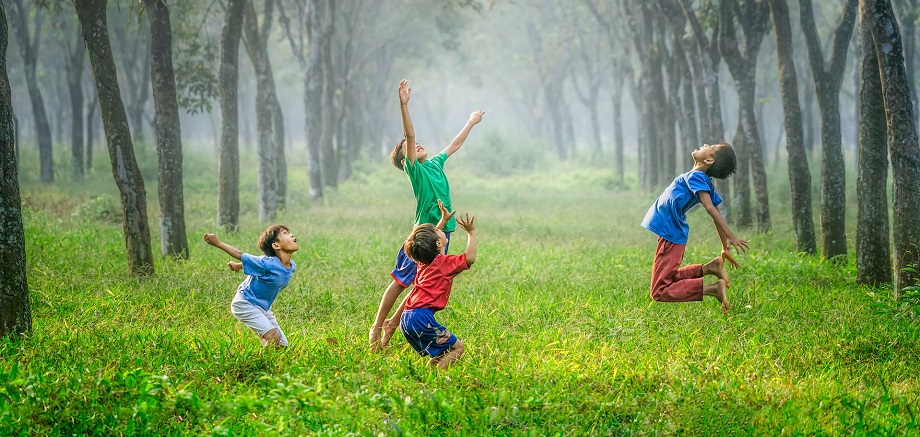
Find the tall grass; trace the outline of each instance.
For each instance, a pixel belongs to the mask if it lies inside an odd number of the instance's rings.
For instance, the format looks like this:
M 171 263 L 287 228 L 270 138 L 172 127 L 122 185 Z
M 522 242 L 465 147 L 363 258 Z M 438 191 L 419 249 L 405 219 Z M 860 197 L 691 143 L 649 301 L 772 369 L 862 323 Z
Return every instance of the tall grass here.
M 186 211 L 191 251 L 189 261 L 156 260 L 156 276 L 143 279 L 129 277 L 120 225 L 73 212 L 97 195 L 118 196 L 104 163 L 84 182 L 41 185 L 31 175 L 31 155 L 25 154 L 23 180 L 29 283 L 34 325 L 28 340 L 0 343 L 0 435 L 830 435 L 919 435 L 918 324 L 872 311 L 873 298 L 887 293 L 855 285 L 853 268 L 794 253 L 787 208 L 775 205 L 773 233 L 757 235 L 751 229 L 734 229 L 753 244 L 732 273 L 731 314 L 724 317 L 714 300 L 685 304 L 653 303 L 647 294 L 656 238 L 638 225 L 656 193 L 625 188 L 605 168 L 541 163 L 541 172 L 483 178 L 471 162 L 448 168 L 456 210 L 476 214 L 479 246 L 477 265 L 456 279 L 449 306 L 437 317 L 467 344 L 467 354 L 448 372 L 429 369 L 398 335 L 385 353 L 369 354 L 365 339 L 398 248 L 411 229 L 414 204 L 408 182 L 385 163 L 359 162 L 361 172 L 318 204 L 306 196 L 305 164 L 291 157 L 289 207 L 277 217 L 299 237 L 298 271 L 273 308 L 292 346 L 284 351 L 260 351 L 258 338 L 229 314 L 229 303 L 242 276 L 226 269 L 227 255 L 201 241 L 203 231 L 216 231 L 216 161 L 198 155 L 186 156 Z M 220 238 L 253 253 L 256 239 L 267 223 L 257 223 L 254 169 L 243 168 L 241 231 Z M 720 251 L 712 223 L 700 209 L 691 213 L 691 235 L 685 262 L 706 262 Z M 155 176 L 147 176 L 151 225 L 157 220 Z M 461 230 L 452 237 L 451 253 L 461 252 L 467 242 Z

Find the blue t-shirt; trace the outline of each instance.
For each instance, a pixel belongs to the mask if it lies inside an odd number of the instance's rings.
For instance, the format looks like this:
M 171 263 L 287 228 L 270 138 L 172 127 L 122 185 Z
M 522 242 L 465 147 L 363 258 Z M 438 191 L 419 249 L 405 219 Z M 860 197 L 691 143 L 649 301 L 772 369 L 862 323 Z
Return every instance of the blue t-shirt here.
M 243 266 L 243 271 L 247 276 L 237 289 L 242 292 L 245 299 L 249 302 L 265 310 L 269 310 L 272 304 L 281 290 L 286 287 L 296 269 L 296 265 L 293 260 L 289 261 L 292 267 L 286 268 L 276 256 L 254 256 L 243 252 L 241 259 Z
M 449 182 L 442 168 L 448 157 L 447 153 L 442 151 L 435 156 L 431 157 L 420 163 L 416 160 L 411 162 L 407 160 L 404 164 L 404 169 L 413 189 L 417 201 L 415 225 L 430 223 L 437 224 L 441 218 L 441 214 L 437 201 L 441 200 L 448 211 L 452 211 Z M 452 216 L 444 227 L 443 232 L 452 232 L 455 228 L 455 220 Z
M 709 192 L 713 205 L 718 206 L 723 201 L 715 191 L 712 180 L 703 172 L 698 170 L 688 172 L 680 175 L 671 183 L 651 206 L 642 222 L 642 226 L 658 235 L 662 238 L 672 243 L 686 245 L 688 238 L 689 226 L 686 222 L 686 213 L 692 207 L 700 203 L 698 192 L 703 191 Z

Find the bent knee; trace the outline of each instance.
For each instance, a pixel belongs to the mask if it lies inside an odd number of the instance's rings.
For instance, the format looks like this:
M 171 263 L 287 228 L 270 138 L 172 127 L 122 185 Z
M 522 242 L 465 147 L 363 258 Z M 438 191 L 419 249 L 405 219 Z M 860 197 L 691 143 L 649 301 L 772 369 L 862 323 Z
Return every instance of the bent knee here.
M 264 334 L 263 334 L 262 338 L 269 343 L 275 344 L 276 345 L 280 345 L 281 341 L 281 336 L 280 331 L 276 328 L 274 328 Z

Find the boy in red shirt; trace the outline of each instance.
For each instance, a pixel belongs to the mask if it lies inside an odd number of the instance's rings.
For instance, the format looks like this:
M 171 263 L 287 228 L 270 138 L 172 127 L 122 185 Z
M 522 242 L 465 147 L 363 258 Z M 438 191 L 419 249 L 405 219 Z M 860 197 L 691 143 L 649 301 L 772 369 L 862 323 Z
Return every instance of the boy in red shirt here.
M 476 244 L 474 236 L 474 216 L 457 217 L 456 223 L 468 233 L 468 241 L 465 253 L 458 255 L 446 255 L 447 241 L 444 232 L 434 225 L 424 224 L 417 226 L 410 235 L 404 245 L 404 252 L 417 263 L 418 267 L 412 290 L 406 300 L 405 307 L 400 319 L 400 329 L 406 339 L 419 354 L 430 356 L 429 365 L 445 369 L 460 358 L 464 351 L 464 344 L 435 320 L 434 313 L 446 308 L 454 277 L 459 273 L 470 268 L 476 257 Z

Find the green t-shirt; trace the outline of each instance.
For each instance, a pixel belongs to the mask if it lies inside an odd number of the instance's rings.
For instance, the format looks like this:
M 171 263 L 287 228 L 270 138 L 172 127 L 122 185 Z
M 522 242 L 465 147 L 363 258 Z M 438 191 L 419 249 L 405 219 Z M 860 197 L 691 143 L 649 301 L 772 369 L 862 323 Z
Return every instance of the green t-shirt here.
M 430 223 L 436 225 L 442 216 L 437 202 L 440 198 L 447 210 L 452 211 L 449 183 L 443 170 L 443 166 L 448 157 L 444 151 L 420 163 L 416 161 L 411 163 L 407 160 L 404 165 L 404 169 L 411 184 L 417 201 L 415 225 Z M 453 216 L 444 227 L 444 232 L 452 232 L 455 228 L 455 220 Z

